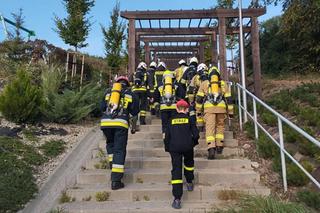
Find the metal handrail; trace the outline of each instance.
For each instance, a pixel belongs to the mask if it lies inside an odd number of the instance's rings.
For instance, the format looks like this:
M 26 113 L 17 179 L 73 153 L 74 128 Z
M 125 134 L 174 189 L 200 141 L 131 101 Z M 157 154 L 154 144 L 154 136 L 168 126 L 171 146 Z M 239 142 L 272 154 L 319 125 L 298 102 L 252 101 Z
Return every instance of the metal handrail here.
M 255 134 L 255 138 L 257 139 L 259 138 L 258 131 L 258 127 L 280 148 L 280 152 L 282 173 L 284 191 L 286 192 L 288 188 L 287 187 L 287 181 L 286 168 L 285 155 L 300 168 L 311 181 L 320 189 L 320 184 L 296 159 L 286 150 L 284 146 L 283 129 L 282 127 L 284 122 L 286 124 L 306 138 L 314 144 L 320 149 L 320 142 L 309 134 L 290 121 L 282 115 L 273 109 L 268 105 L 246 89 L 238 83 L 236 84 L 238 96 L 239 115 L 239 119 L 240 129 L 242 132 L 243 126 L 242 114 L 248 115 L 250 119 L 254 122 Z M 279 141 L 270 134 L 263 126 L 263 125 L 258 122 L 257 115 L 256 104 L 258 102 L 262 106 L 271 112 L 272 114 L 276 116 L 278 121 Z M 253 116 L 241 103 L 241 94 L 249 95 L 252 99 L 253 105 Z

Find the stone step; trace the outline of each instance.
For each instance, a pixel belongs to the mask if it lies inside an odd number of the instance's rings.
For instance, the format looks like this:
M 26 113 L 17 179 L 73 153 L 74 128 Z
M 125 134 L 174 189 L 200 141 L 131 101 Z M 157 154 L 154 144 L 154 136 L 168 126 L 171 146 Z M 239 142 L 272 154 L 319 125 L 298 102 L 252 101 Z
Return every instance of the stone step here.
M 163 133 L 162 135 L 161 130 L 157 131 L 146 131 L 140 130 L 142 131 L 137 132 L 134 134 L 129 133 L 128 137 L 129 141 L 131 139 L 162 139 L 163 137 Z M 231 131 L 225 131 L 225 139 L 233 139 L 233 132 Z M 205 139 L 205 132 L 200 132 L 200 137 L 201 139 Z
M 75 198 L 76 201 L 81 201 L 86 198 L 91 197 L 95 201 L 96 193 L 101 192 L 106 192 L 108 198 L 105 202 L 111 203 L 114 201 L 118 201 L 120 200 L 124 202 L 133 201 L 170 201 L 173 199 L 172 192 L 172 188 L 171 184 L 163 184 L 159 183 L 153 184 L 148 183 L 148 184 L 143 183 L 141 184 L 127 184 L 124 189 L 112 191 L 109 184 L 81 185 L 79 184 L 72 188 L 67 190 L 67 193 L 70 197 Z M 219 193 L 223 193 L 223 191 L 229 191 L 233 193 L 268 195 L 270 192 L 267 188 L 258 184 L 253 185 L 243 184 L 229 186 L 223 185 L 208 186 L 204 185 L 195 185 L 194 191 L 190 192 L 186 192 L 186 188 L 184 185 L 184 191 L 182 199 L 184 201 L 206 201 L 219 200 Z
M 163 140 L 161 139 L 131 139 L 128 141 L 127 148 L 128 149 L 130 149 L 131 147 L 135 147 L 154 148 L 158 148 L 163 147 Z M 224 142 L 224 146 L 227 147 L 238 147 L 238 140 L 236 139 L 226 139 Z M 207 144 L 205 140 L 204 139 L 200 139 L 199 141 L 199 145 L 196 147 L 200 147 L 204 148 L 207 147 Z M 99 147 L 103 149 L 105 149 L 105 143 L 106 143 L 105 139 L 101 139 L 101 140 L 99 143 Z
M 171 155 L 167 152 L 165 152 L 164 148 L 149 148 L 135 147 L 131 147 L 127 149 L 127 157 L 168 157 Z M 239 157 L 243 156 L 243 150 L 241 149 L 235 148 L 225 147 L 222 154 L 218 155 L 217 156 L 218 159 L 224 158 Z M 194 156 L 197 157 L 207 157 L 207 152 L 208 154 L 207 148 L 199 147 L 195 147 L 194 152 Z M 92 158 L 100 157 L 101 153 L 100 149 L 96 149 L 92 151 Z
M 260 177 L 258 173 L 255 172 L 251 169 L 242 168 L 238 169 L 233 169 L 227 168 L 225 169 L 195 169 L 195 183 L 210 185 L 225 183 L 231 184 L 236 183 L 248 184 L 257 183 L 260 181 Z M 124 182 L 127 183 L 137 183 L 141 182 L 146 183 L 169 183 L 171 176 L 170 169 L 165 169 L 161 168 L 157 169 L 132 169 L 128 168 L 130 169 L 125 169 Z M 110 170 L 104 170 L 96 169 L 94 170 L 85 170 L 80 172 L 77 177 L 77 184 L 89 184 L 106 183 L 110 183 Z
M 176 210 L 171 207 L 171 201 L 146 201 L 142 200 L 140 201 L 135 201 L 125 202 L 121 201 L 105 202 L 74 202 L 61 205 L 62 209 L 69 213 L 116 213 L 114 212 L 121 213 L 207 213 L 211 211 L 214 203 L 215 208 L 219 204 L 221 205 L 219 201 L 212 202 L 204 201 L 196 201 L 198 202 L 191 201 L 186 201 L 182 203 L 182 209 Z
M 251 161 L 246 159 L 223 159 L 210 161 L 206 159 L 200 158 L 195 158 L 195 167 L 198 169 L 214 169 L 231 168 L 229 169 L 236 168 L 251 168 Z M 136 168 L 145 169 L 150 168 L 150 169 L 154 168 L 158 168 L 171 169 L 171 158 L 167 157 L 168 158 L 160 158 L 152 157 L 148 158 L 136 157 L 128 157 L 126 160 L 125 168 Z M 86 163 L 86 169 L 96 169 L 101 163 L 99 158 L 94 158 Z

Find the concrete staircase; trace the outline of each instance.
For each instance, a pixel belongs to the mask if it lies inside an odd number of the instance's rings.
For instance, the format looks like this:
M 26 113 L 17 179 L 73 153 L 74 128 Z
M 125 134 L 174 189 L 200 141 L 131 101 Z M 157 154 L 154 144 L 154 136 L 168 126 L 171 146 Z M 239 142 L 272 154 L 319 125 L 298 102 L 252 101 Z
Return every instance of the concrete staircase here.
M 175 210 L 171 208 L 172 197 L 170 181 L 171 177 L 171 162 L 169 154 L 164 151 L 162 139 L 160 119 L 153 118 L 150 125 L 142 126 L 140 131 L 133 135 L 130 134 L 127 149 L 127 155 L 124 180 L 125 188 L 117 191 L 110 190 L 110 169 L 100 169 L 108 167 L 104 157 L 105 147 L 105 140 L 102 136 L 98 147 L 92 153 L 92 159 L 86 163 L 85 168 L 77 175 L 77 184 L 67 190 L 67 194 L 76 201 L 60 205 L 68 212 L 73 213 L 79 212 L 83 213 L 136 212 L 160 212 L 210 212 L 214 206 L 223 206 L 225 201 L 221 200 L 221 195 L 226 192 L 233 193 L 243 193 L 267 195 L 270 194 L 270 190 L 260 184 L 260 176 L 251 167 L 251 161 L 243 158 L 243 151 L 238 148 L 238 141 L 233 138 L 233 132 L 229 131 L 225 131 L 225 148 L 223 154 L 217 157 L 218 159 L 210 161 L 206 159 L 207 151 L 203 132 L 195 153 L 195 190 L 191 192 L 184 191 L 182 206 L 182 210 Z M 96 194 L 103 194 L 101 202 L 97 202 Z

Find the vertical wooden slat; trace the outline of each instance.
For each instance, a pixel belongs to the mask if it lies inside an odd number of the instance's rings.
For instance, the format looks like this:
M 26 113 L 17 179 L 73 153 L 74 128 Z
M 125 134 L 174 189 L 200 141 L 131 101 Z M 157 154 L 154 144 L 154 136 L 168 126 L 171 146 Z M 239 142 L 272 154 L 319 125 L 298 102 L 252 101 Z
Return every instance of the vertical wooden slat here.
M 83 81 L 84 67 L 84 54 L 82 57 L 82 62 L 81 73 L 80 82 L 80 86 L 82 86 Z
M 218 62 L 217 44 L 217 38 L 216 33 L 213 33 L 211 38 L 212 48 L 212 65 L 217 66 Z
M 65 67 L 65 83 L 68 79 L 68 75 L 69 61 L 69 52 L 67 52 L 67 55 Z
M 219 24 L 218 28 L 219 34 L 219 61 L 221 74 L 223 79 L 227 81 L 228 80 L 228 76 L 226 60 L 226 21 L 224 17 L 219 17 Z
M 150 59 L 151 61 L 150 56 L 150 49 L 149 42 L 145 42 L 145 62 L 148 66 L 150 63 Z
M 261 98 L 262 96 L 261 77 L 261 69 L 260 56 L 259 37 L 259 30 L 258 21 L 257 17 L 252 17 L 251 36 L 252 42 L 251 40 L 252 46 L 252 54 L 254 81 L 254 92 L 257 97 Z
M 135 69 L 136 57 L 136 36 L 135 23 L 135 19 L 129 19 L 129 40 L 128 44 L 129 48 L 128 49 L 128 75 L 132 74 L 133 73 Z

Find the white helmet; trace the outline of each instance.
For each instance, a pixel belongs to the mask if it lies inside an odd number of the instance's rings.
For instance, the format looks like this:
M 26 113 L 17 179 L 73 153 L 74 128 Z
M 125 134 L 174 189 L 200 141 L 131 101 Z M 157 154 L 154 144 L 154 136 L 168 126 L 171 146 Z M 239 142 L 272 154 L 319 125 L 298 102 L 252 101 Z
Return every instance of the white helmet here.
M 159 68 L 161 66 L 165 68 L 166 70 L 166 64 L 164 62 L 160 62 L 157 67 Z
M 190 60 L 190 64 L 193 63 L 197 63 L 198 65 L 198 59 L 196 57 L 192 57 Z
M 147 66 L 145 62 L 140 62 L 137 68 L 144 68 L 146 71 L 147 67 Z
M 186 61 L 183 59 L 181 59 L 178 63 L 179 65 L 186 64 Z
M 152 67 L 156 68 L 157 67 L 157 63 L 153 61 L 154 62 L 151 62 L 149 67 Z
M 208 66 L 207 68 L 206 64 L 202 63 L 198 65 L 197 70 L 198 71 L 203 70 L 207 71 L 208 70 Z

